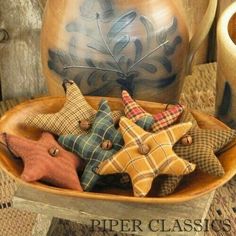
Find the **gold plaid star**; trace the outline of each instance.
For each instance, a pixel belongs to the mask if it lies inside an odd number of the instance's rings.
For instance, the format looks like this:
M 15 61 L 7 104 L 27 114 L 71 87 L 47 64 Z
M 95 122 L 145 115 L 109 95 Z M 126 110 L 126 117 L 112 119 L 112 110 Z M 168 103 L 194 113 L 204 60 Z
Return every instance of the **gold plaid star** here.
M 125 143 L 125 147 L 110 159 L 103 162 L 99 165 L 96 171 L 98 174 L 103 175 L 119 173 L 128 173 L 132 181 L 134 194 L 136 196 L 143 197 L 147 195 L 151 188 L 153 179 L 159 175 L 163 174 L 174 175 L 176 176 L 188 174 L 195 170 L 195 165 L 184 160 L 177 156 L 172 149 L 173 145 L 183 136 L 189 131 L 192 125 L 190 122 L 173 126 L 156 134 L 148 133 L 128 119 L 122 116 L 120 123 L 120 128 L 124 138 Z

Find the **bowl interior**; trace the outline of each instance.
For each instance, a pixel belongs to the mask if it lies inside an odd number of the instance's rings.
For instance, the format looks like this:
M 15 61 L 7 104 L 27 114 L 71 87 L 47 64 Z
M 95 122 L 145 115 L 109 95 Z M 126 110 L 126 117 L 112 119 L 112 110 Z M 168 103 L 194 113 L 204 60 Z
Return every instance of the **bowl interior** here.
M 154 181 L 152 189 L 148 197 L 144 198 L 132 197 L 132 189 L 128 190 L 123 190 L 116 188 L 104 188 L 89 193 L 81 193 L 73 190 L 61 189 L 38 182 L 29 184 L 33 187 L 42 189 L 41 190 L 65 195 L 76 196 L 84 198 L 90 198 L 106 200 L 153 203 L 172 203 L 181 202 L 193 199 L 209 192 L 224 184 L 233 177 L 236 173 L 236 147 L 233 143 L 227 147 L 224 152 L 218 155 L 226 173 L 224 177 L 218 178 L 207 175 L 197 171 L 192 174 L 185 177 L 183 182 L 173 194 L 165 197 L 156 197 L 156 190 L 158 187 L 158 178 Z M 29 114 L 37 112 L 38 113 L 55 113 L 63 106 L 65 99 L 64 97 L 45 97 L 23 103 L 19 105 L 5 114 L 0 121 L 0 132 L 7 132 L 16 135 L 34 139 L 40 138 L 41 131 L 37 129 L 26 127 L 24 126 L 23 121 L 27 116 Z M 7 150 L 1 147 L 0 152 L 0 166 L 18 181 L 24 184 L 28 184 L 20 180 L 20 175 L 23 168 L 22 162 L 11 157 Z M 201 128 L 212 129 L 228 129 L 228 127 L 213 117 L 194 111 L 192 111 Z M 166 105 L 156 103 L 137 101 L 142 106 L 149 112 L 153 114 L 165 109 Z M 123 109 L 123 106 L 121 100 L 116 98 L 107 98 L 112 109 L 112 110 Z M 94 108 L 97 108 L 100 98 L 98 97 L 87 97 L 87 99 Z

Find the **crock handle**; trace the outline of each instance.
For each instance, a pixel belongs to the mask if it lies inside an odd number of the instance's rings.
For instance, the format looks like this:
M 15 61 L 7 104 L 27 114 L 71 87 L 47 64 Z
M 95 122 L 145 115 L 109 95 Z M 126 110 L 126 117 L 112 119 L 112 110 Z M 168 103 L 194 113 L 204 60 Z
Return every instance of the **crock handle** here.
M 206 12 L 204 17 L 200 23 L 200 24 L 190 41 L 189 50 L 189 52 L 186 63 L 186 68 L 185 75 L 187 75 L 191 74 L 192 68 L 192 64 L 194 56 L 201 45 L 207 36 L 210 30 L 214 20 L 216 13 L 218 2 L 217 0 L 209 0 L 209 4 Z

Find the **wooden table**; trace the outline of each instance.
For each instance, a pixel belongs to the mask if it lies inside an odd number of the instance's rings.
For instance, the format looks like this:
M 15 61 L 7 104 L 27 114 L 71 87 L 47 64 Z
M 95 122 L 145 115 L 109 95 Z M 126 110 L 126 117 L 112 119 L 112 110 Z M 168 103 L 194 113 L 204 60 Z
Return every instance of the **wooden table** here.
M 150 235 L 157 235 L 157 233 L 151 231 L 157 229 L 157 220 L 160 220 L 160 227 L 165 220 L 165 231 L 172 229 L 178 220 L 182 226 L 184 220 L 188 219 L 192 220 L 199 219 L 203 220 L 205 219 L 214 195 L 214 192 L 198 199 L 194 201 L 190 201 L 182 204 L 164 205 L 134 204 L 130 203 L 113 202 L 85 199 L 81 199 L 74 197 L 67 197 L 40 191 L 28 186 L 24 185 L 18 187 L 18 189 L 13 199 L 13 207 L 41 214 L 46 214 L 49 218 L 53 217 L 65 219 L 92 226 L 93 219 L 97 225 L 96 219 L 100 221 L 100 225 L 103 229 L 102 220 L 106 220 L 106 227 L 108 230 L 112 229 L 120 232 L 122 225 L 121 219 L 127 221 L 123 222 L 125 231 L 134 234 L 149 236 Z M 134 220 L 141 223 L 140 227 L 136 227 L 135 231 L 133 226 Z M 172 232 L 171 235 L 186 235 L 186 232 L 182 233 Z M 200 235 L 199 233 L 191 232 L 187 235 Z M 116 224 L 118 219 L 118 226 L 111 227 L 110 223 Z M 159 235 L 168 235 L 167 232 L 158 234 Z M 176 227 L 174 231 L 179 231 Z

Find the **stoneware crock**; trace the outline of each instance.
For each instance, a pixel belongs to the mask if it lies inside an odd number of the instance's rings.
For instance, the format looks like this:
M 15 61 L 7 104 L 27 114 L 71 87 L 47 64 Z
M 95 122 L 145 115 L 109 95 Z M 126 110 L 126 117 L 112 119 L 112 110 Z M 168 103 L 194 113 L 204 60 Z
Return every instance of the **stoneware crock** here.
M 236 3 L 234 3 L 225 10 L 220 19 L 218 24 L 217 35 L 217 59 L 218 63 L 217 70 L 217 81 L 216 104 L 216 116 L 233 128 L 236 128 L 236 65 L 236 7 Z
M 177 103 L 182 88 L 184 76 L 190 69 L 193 56 L 208 33 L 214 18 L 217 4 L 217 0 L 210 0 L 206 14 L 199 26 L 198 30 L 190 42 L 186 23 L 175 5 L 176 1 L 166 0 L 79 0 L 48 0 L 45 13 L 41 42 L 43 68 L 48 84 L 50 95 L 56 95 L 63 94 L 60 84 L 64 78 L 73 80 L 78 84 L 85 95 L 120 97 L 121 89 L 127 89 L 134 98 L 167 103 Z

